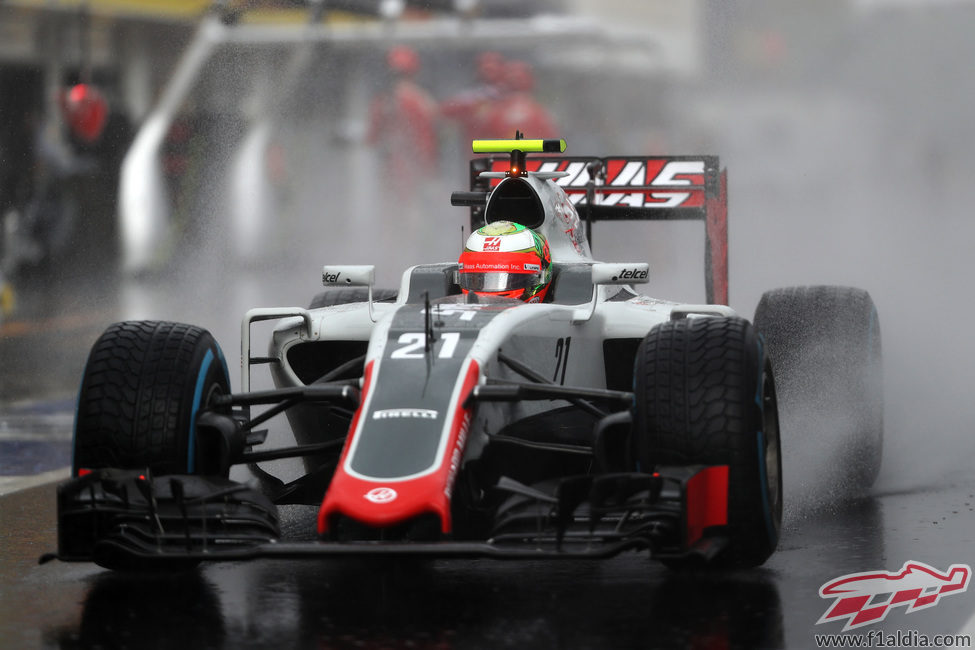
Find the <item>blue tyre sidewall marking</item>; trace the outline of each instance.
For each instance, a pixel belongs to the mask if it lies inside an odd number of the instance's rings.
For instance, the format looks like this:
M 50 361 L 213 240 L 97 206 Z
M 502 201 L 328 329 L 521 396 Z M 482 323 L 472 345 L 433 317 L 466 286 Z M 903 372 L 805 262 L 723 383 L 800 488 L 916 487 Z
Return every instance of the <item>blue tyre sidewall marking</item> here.
M 774 525 L 772 521 L 772 515 L 768 496 L 767 475 L 765 463 L 766 459 L 765 442 L 765 437 L 763 431 L 758 431 L 757 436 L 758 454 L 761 492 L 762 498 L 763 512 L 769 541 L 773 543 L 777 542 L 777 536 Z
M 760 481 L 760 491 L 762 499 L 763 512 L 769 541 L 774 544 L 778 539 L 772 519 L 771 507 L 768 496 L 768 478 L 766 464 L 767 459 L 765 435 L 761 428 L 756 435 Z M 755 401 L 759 409 L 761 421 L 764 425 L 763 381 L 765 372 L 765 360 L 764 337 L 759 333 L 757 337 L 757 342 L 759 355 L 759 378 Z
M 214 341 L 214 346 L 218 360 L 219 360 L 223 370 L 224 375 L 227 379 L 228 391 L 230 387 L 230 376 L 228 367 L 227 362 L 220 346 Z
M 196 428 L 196 419 L 202 399 L 205 386 L 205 380 L 210 366 L 215 358 L 212 349 L 208 349 L 199 370 L 194 391 L 193 403 L 190 418 L 190 424 L 187 455 L 187 469 L 188 473 L 193 473 L 195 469 L 195 450 Z
M 79 384 L 76 400 L 75 414 L 73 427 L 72 444 L 71 460 L 72 476 L 74 476 L 77 466 L 78 429 L 79 422 L 82 391 L 84 384 L 84 379 L 87 375 L 87 362 L 83 374 L 82 380 Z

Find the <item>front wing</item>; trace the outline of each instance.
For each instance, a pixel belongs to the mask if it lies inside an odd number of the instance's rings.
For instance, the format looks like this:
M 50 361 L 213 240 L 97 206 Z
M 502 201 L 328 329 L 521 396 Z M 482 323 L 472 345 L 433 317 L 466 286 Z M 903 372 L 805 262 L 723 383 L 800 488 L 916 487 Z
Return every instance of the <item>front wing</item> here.
M 340 540 L 289 541 L 281 536 L 277 508 L 264 495 L 240 483 L 217 477 L 171 475 L 154 477 L 140 471 L 101 469 L 62 483 L 58 489 L 58 551 L 40 560 L 91 561 L 110 568 L 201 561 L 342 556 L 412 556 L 517 559 L 564 558 L 607 558 L 629 550 L 648 550 L 656 558 L 699 556 L 710 560 L 724 547 L 723 527 L 727 525 L 727 466 L 663 467 L 652 474 L 630 473 L 569 477 L 558 482 L 548 492 L 503 478 L 495 487 L 509 496 L 496 514 L 491 536 L 481 539 L 458 539 L 378 541 Z

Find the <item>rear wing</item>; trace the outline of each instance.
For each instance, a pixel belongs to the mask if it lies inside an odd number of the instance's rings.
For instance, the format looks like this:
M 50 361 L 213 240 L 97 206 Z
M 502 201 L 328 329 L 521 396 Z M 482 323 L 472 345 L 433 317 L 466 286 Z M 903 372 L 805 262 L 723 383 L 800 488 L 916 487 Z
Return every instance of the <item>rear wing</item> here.
M 566 176 L 553 180 L 564 190 L 586 224 L 587 238 L 592 242 L 592 223 L 599 221 L 655 220 L 699 220 L 705 223 L 705 277 L 707 301 L 712 304 L 728 304 L 727 173 L 720 169 L 718 156 L 623 156 L 600 158 L 553 155 L 525 160 L 528 172 L 567 172 Z M 481 171 L 504 172 L 509 170 L 510 160 L 508 154 L 472 159 L 470 166 L 470 184 L 472 195 L 483 195 L 499 183 L 501 179 L 480 177 Z M 472 231 L 484 224 L 484 200 L 470 202 Z

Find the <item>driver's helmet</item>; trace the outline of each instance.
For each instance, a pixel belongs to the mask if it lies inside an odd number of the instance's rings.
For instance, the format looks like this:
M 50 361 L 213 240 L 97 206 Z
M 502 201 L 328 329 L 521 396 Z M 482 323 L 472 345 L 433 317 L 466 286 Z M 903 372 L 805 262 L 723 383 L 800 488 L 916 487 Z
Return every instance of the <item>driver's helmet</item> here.
M 520 299 L 526 302 L 540 302 L 545 298 L 551 279 L 551 256 L 548 244 L 544 237 L 520 224 L 508 221 L 495 221 L 479 229 L 470 235 L 458 264 L 458 283 L 465 294 L 471 291 L 481 295 L 488 295 Z
M 389 50 L 387 54 L 387 61 L 389 68 L 395 72 L 406 75 L 414 75 L 420 70 L 420 58 L 416 51 L 411 48 L 404 46 L 396 46 Z
M 107 102 L 101 92 L 91 84 L 77 84 L 60 94 L 59 98 L 65 119 L 73 134 L 85 142 L 90 144 L 96 142 L 103 133 L 108 116 L 108 107 Z

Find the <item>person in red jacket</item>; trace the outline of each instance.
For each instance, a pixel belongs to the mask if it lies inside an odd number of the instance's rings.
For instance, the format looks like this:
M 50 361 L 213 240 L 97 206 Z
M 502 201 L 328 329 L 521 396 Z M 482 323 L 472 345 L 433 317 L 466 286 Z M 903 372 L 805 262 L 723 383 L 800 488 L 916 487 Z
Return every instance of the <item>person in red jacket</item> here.
M 479 84 L 472 88 L 459 92 L 440 103 L 440 112 L 444 117 L 459 122 L 464 142 L 468 143 L 473 140 L 485 137 L 485 125 L 493 112 L 494 104 L 503 96 L 501 87 L 504 74 L 505 59 L 498 52 L 488 51 L 480 54 L 477 58 L 477 76 Z
M 505 64 L 502 80 L 502 87 L 505 93 L 494 105 L 484 125 L 484 133 L 478 137 L 503 139 L 514 137 L 516 131 L 520 131 L 530 138 L 557 138 L 558 134 L 554 118 L 544 106 L 535 99 L 534 94 L 535 79 L 531 65 L 523 61 L 509 61 Z
M 414 80 L 420 69 L 420 60 L 416 51 L 404 46 L 397 46 L 388 51 L 387 62 L 394 79 L 389 90 L 375 99 L 371 107 L 367 142 L 376 147 L 383 165 L 383 173 L 396 196 L 408 199 L 414 195 L 416 187 L 437 174 L 439 148 L 436 128 L 437 106 L 432 96 Z

